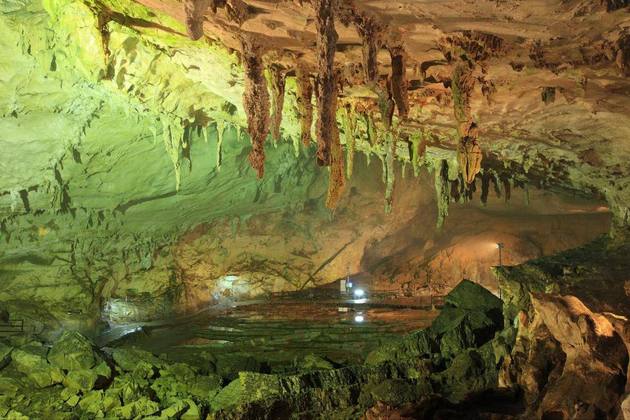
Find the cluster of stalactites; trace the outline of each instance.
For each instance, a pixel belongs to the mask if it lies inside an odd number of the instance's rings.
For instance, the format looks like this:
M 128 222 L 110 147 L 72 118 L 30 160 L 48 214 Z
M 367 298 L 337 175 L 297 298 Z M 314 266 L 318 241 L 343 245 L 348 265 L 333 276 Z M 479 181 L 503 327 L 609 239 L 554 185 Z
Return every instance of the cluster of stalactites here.
M 264 143 L 269 131 L 270 125 L 270 103 L 269 98 L 260 48 L 253 40 L 244 37 L 242 40 L 242 59 L 244 70 L 244 82 L 243 105 L 247 116 L 248 132 L 250 136 L 252 144 L 252 149 L 248 158 L 258 177 L 262 178 L 264 174 L 264 162 L 265 158 Z

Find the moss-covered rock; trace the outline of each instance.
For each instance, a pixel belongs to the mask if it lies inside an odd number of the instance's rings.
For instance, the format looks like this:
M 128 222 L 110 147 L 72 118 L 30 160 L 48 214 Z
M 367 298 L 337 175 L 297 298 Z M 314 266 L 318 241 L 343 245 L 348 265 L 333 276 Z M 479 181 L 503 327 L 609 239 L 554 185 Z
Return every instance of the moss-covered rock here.
M 445 298 L 445 303 L 450 306 L 465 310 L 474 311 L 482 311 L 486 312 L 494 310 L 502 311 L 502 301 L 482 286 L 468 280 L 463 280 L 452 290 L 448 294 Z
M 82 370 L 91 368 L 96 364 L 96 359 L 91 341 L 81 334 L 75 331 L 65 331 L 58 340 L 55 341 L 48 353 L 48 360 L 52 365 L 65 370 Z
M 64 377 L 63 373 L 60 369 L 49 364 L 45 357 L 46 349 L 42 347 L 32 346 L 12 350 L 12 362 L 17 370 L 25 375 L 33 383 L 38 387 L 42 388 L 63 382 Z

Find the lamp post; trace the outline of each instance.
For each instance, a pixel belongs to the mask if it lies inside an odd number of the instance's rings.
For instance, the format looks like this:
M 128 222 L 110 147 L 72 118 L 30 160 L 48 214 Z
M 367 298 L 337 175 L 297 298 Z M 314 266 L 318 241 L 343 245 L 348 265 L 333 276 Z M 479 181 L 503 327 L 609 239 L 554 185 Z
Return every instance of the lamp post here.
M 498 243 L 496 244 L 499 254 L 499 267 L 502 267 L 502 249 L 504 248 L 504 244 L 502 243 Z

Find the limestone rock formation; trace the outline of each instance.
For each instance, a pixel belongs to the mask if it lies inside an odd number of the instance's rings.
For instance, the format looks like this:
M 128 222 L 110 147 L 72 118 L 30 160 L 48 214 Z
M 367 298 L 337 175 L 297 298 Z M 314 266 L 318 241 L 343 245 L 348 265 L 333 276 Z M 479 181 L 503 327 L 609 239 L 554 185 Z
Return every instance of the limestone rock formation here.
M 506 379 L 523 387 L 530 414 L 537 416 L 560 416 L 564 418 L 613 418 L 617 412 L 625 389 L 628 352 L 624 342 L 604 315 L 591 312 L 577 297 L 533 294 L 531 298 L 532 312 L 520 316 L 520 326 L 515 348 L 506 365 Z

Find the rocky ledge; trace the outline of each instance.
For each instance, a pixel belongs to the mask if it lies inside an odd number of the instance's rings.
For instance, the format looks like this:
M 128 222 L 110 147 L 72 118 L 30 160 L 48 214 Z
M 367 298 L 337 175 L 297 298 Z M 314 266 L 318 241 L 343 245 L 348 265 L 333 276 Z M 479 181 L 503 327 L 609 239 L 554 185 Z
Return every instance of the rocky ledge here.
M 502 301 L 483 288 L 469 281 L 463 281 L 447 297 L 442 311 L 430 327 L 387 343 L 370 353 L 362 365 L 338 366 L 316 356 L 306 357 L 298 374 L 262 374 L 257 367 L 234 366 L 231 372 L 221 371 L 210 361 L 200 367 L 172 361 L 135 348 L 98 348 L 87 338 L 76 332 L 66 331 L 53 343 L 44 343 L 23 337 L 9 339 L 0 343 L 0 416 L 11 418 L 163 418 L 201 419 L 288 418 L 495 418 L 613 418 L 620 413 L 627 379 L 628 351 L 625 343 L 627 321 L 619 317 L 591 312 L 577 297 L 530 292 L 528 306 L 520 310 L 514 320 L 504 321 Z

